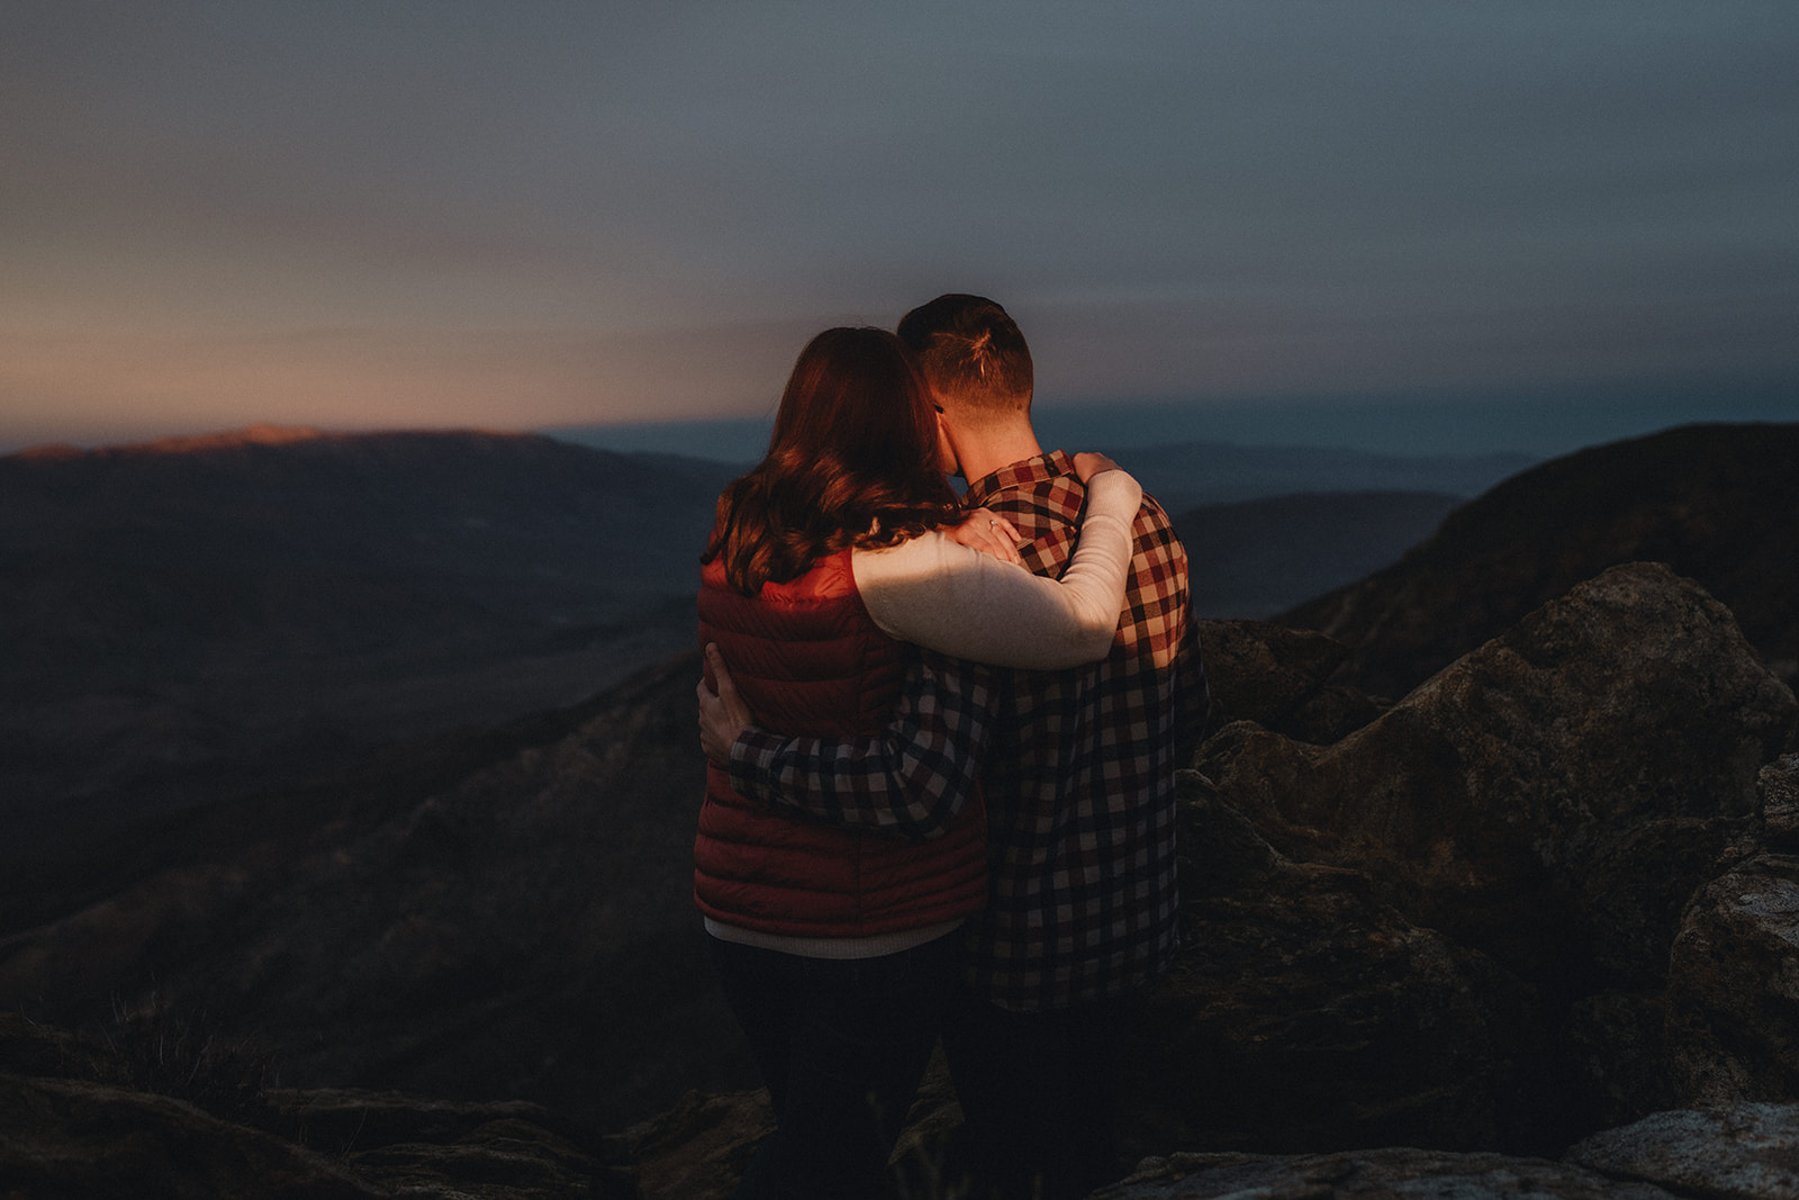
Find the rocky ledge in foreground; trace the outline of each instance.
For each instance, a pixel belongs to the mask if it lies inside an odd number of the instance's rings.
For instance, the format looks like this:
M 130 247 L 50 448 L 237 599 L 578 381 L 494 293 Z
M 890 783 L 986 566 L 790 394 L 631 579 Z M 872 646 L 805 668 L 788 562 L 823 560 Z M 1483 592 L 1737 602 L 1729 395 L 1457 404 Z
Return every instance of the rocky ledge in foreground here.
M 451 1101 L 388 1092 L 254 1087 L 242 1072 L 244 1061 L 151 1035 L 144 1054 L 125 1052 L 9 1014 L 0 1014 L 0 1195 L 118 1200 L 157 1196 L 197 1200 L 234 1195 L 272 1200 L 377 1200 L 402 1196 L 419 1200 L 636 1200 L 637 1187 L 620 1145 L 584 1146 L 566 1123 L 535 1103 Z
M 1332 670 L 1330 646 L 1309 640 L 1228 655 L 1224 696 L 1260 657 L 1291 666 L 1262 693 L 1241 689 L 1226 711 L 1263 715 L 1283 732 L 1242 719 L 1213 734 L 1180 780 L 1184 947 L 1173 974 L 1151 996 L 1131 1053 L 1120 1135 L 1128 1162 L 1163 1155 L 1108 1196 L 1622 1196 L 1799 1197 L 1799 988 L 1793 982 L 1799 933 L 1799 754 L 1774 757 L 1789 736 L 1799 705 L 1744 639 L 1731 613 L 1696 584 L 1657 564 L 1628 564 L 1581 584 L 1451 666 L 1360 729 L 1323 745 L 1289 722 Z M 706 1113 L 703 1153 L 682 1159 L 680 1120 L 651 1127 L 674 1135 L 639 1144 L 647 1181 L 660 1162 L 704 1162 L 716 1181 L 742 1153 L 719 1136 L 732 1121 L 750 1137 L 755 1106 L 741 1098 L 690 1103 L 687 1123 Z M 932 1084 L 916 1106 L 904 1154 L 931 1162 L 958 1122 L 952 1093 Z
M 1093 1200 L 1199 1200 L 1203 1198 L 1255 1196 L 1258 1200 L 1316 1200 L 1320 1197 L 1450 1197 L 1461 1200 L 1555 1197 L 1559 1200 L 1667 1200 L 1696 1196 L 1714 1200 L 1774 1200 L 1799 1196 L 1799 1105 L 1743 1104 L 1723 1109 L 1663 1112 L 1629 1126 L 1602 1132 L 1577 1144 L 1559 1161 L 1486 1152 L 1461 1153 L 1406 1147 L 1282 1156 L 1229 1153 L 1182 1154 L 1145 1160 L 1130 1177 L 1095 1194 Z
M 1589 580 L 1442 672 L 1367 726 L 1325 747 L 1240 721 L 1210 737 L 1181 787 L 1184 949 L 1171 978 L 1154 994 L 1133 1059 L 1129 1111 L 1133 1155 L 1181 1149 L 1283 1153 L 1394 1145 L 1554 1156 L 1578 1137 L 1664 1109 L 1799 1099 L 1799 993 L 1790 982 L 1799 929 L 1799 859 L 1793 858 L 1796 759 L 1767 761 L 1785 740 L 1799 706 L 1742 637 L 1729 610 L 1661 565 L 1633 563 Z
M 1666 1111 L 1591 1135 L 1554 1157 L 1398 1145 L 1315 1153 L 1188 1152 L 1145 1157 L 1127 1177 L 1093 1194 L 1092 1200 L 1197 1200 L 1222 1196 L 1263 1200 L 1322 1200 L 1327 1197 L 1441 1197 L 1450 1200 L 1691 1200 L 1791 1200 L 1799 1195 L 1799 1103 L 1740 1103 L 1713 1108 Z M 765 1092 L 716 1095 L 689 1094 L 677 1107 L 623 1135 L 638 1166 L 644 1197 L 723 1200 L 733 1189 L 758 1140 L 773 1128 Z M 966 1200 L 966 1192 L 941 1178 L 942 1144 L 960 1118 L 946 1080 L 934 1069 L 894 1158 L 908 1200 Z

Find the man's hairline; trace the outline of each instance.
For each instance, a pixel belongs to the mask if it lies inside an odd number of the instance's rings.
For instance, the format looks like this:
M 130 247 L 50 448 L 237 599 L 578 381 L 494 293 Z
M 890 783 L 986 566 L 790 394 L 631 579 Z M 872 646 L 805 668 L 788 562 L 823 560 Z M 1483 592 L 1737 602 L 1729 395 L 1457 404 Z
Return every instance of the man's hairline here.
M 1005 423 L 1013 419 L 1030 423 L 1034 389 L 1026 393 L 1022 404 L 1016 407 L 998 411 L 958 398 L 954 392 L 940 387 L 928 371 L 923 371 L 925 379 L 931 392 L 933 401 L 944 416 L 970 423 L 986 425 Z M 989 412 L 993 415 L 987 419 L 980 419 L 980 414 Z M 977 418 L 972 422 L 967 421 L 970 414 Z

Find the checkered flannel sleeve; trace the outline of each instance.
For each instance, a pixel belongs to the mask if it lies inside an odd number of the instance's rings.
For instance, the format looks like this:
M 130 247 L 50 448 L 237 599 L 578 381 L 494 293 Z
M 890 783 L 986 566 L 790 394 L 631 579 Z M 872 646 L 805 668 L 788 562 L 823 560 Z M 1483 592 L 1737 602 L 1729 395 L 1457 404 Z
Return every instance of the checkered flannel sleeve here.
M 793 809 L 827 823 L 921 841 L 943 835 L 978 787 L 980 758 L 987 740 L 994 691 L 987 668 L 914 647 L 908 649 L 906 673 L 893 715 L 879 735 L 838 739 L 784 736 L 751 726 L 730 747 L 729 773 L 736 789 L 749 799 Z

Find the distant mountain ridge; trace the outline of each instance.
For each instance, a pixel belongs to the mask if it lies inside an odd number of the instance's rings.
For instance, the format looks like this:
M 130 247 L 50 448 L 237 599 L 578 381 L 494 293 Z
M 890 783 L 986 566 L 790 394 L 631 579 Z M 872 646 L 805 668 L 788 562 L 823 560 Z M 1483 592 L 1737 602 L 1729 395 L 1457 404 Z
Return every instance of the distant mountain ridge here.
M 1434 531 L 1445 516 L 1464 500 L 1459 496 L 1430 492 L 1299 493 L 1202 506 L 1177 514 L 1172 521 L 1189 554 L 1193 610 L 1202 616 L 1262 618 L 1330 589 L 1361 578 L 1389 564 Z
M 1105 450 L 1133 473 L 1170 513 L 1205 504 L 1231 502 L 1292 493 L 1406 491 L 1472 496 L 1540 460 L 1533 455 L 1509 451 L 1465 454 L 1409 454 L 1285 444 L 1250 444 L 1219 440 L 1185 440 L 1131 444 L 1132 434 L 1114 430 L 1074 439 L 1060 437 L 1047 422 L 1042 430 L 1044 447 L 1070 451 Z M 697 452 L 733 463 L 741 471 L 755 459 L 768 435 L 764 426 L 753 439 L 748 428 L 756 422 L 686 422 L 674 427 L 689 432 Z M 563 427 L 550 432 L 574 444 L 605 447 L 615 434 L 602 427 Z M 655 440 L 620 437 L 620 445 L 663 444 Z M 734 438 L 719 439 L 715 425 L 736 430 Z
M 1172 513 L 1205 504 L 1224 503 L 1289 494 L 1375 492 L 1429 492 L 1470 498 L 1539 461 L 1530 456 L 1516 453 L 1417 456 L 1301 446 L 1265 446 L 1210 442 L 1188 442 L 1130 448 L 1101 447 L 1118 459 Z
M 0 768 L 0 812 L 16 833 L 9 850 L 30 842 L 38 820 L 74 818 L 84 804 L 121 817 L 141 805 L 181 804 L 234 785 L 220 771 L 258 787 L 314 769 L 340 766 L 370 745 L 573 702 L 691 640 L 690 590 L 716 495 L 730 469 L 697 460 L 612 454 L 533 435 L 451 431 L 341 434 L 263 425 L 236 432 L 82 451 L 44 448 L 0 458 L 0 734 L 11 748 Z
M 1789 684 L 1799 675 L 1799 423 L 1686 426 L 1577 452 L 1522 472 L 1451 513 L 1436 534 L 1383 571 L 1300 605 L 1275 619 L 1322 631 L 1352 647 L 1348 676 L 1367 689 L 1396 697 L 1547 600 L 1611 565 L 1636 560 L 1660 561 L 1696 580 L 1731 609 L 1745 634 Z
M 313 427 L 259 423 L 245 428 L 194 435 L 177 435 L 142 441 L 86 448 L 67 443 L 51 443 L 26 447 L 10 455 L 0 455 L 35 461 L 50 461 L 84 457 L 144 454 L 177 454 L 229 449 L 249 445 L 279 445 L 325 438 L 356 436 L 345 434 L 330 434 Z

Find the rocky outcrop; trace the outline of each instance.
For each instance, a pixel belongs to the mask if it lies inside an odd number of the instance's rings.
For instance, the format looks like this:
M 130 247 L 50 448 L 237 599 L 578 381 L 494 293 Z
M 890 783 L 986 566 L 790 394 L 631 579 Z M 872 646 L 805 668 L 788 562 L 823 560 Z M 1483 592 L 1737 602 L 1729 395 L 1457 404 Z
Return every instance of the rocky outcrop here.
M 521 1101 L 454 1101 L 389 1092 L 323 1089 L 272 1091 L 266 1097 L 309 1145 L 331 1150 L 334 1158 L 389 1196 L 441 1196 L 445 1200 L 561 1200 L 565 1197 L 592 1197 L 596 1200 L 634 1200 L 640 1194 L 626 1144 L 616 1139 L 586 1146 L 562 1119 L 541 1106 Z
M 1184 956 L 1153 1001 L 1133 1080 L 1135 1149 L 1329 1150 L 1386 1143 L 1552 1154 L 1579 1134 L 1666 1107 L 1793 1096 L 1794 1011 L 1781 975 L 1788 861 L 1757 849 L 1786 819 L 1787 760 L 1762 766 L 1787 735 L 1799 705 L 1743 640 L 1727 610 L 1663 566 L 1637 563 L 1589 580 L 1445 670 L 1368 725 L 1329 745 L 1308 744 L 1241 720 L 1208 739 L 1182 789 Z
M 1774 1200 L 1799 1195 L 1799 1104 L 1739 1104 L 1716 1109 L 1662 1112 L 1582 1139 L 1557 1160 L 1488 1153 L 1452 1153 L 1407 1147 L 1283 1156 L 1221 1152 L 1180 1154 L 1145 1160 L 1131 1176 L 1094 1194 L 1093 1200 L 1169 1200 L 1252 1195 L 1261 1200 L 1313 1200 L 1321 1196 L 1444 1196 L 1464 1200 L 1503 1200 L 1510 1197 L 1607 1198 L 1611 1200 L 1658 1200 L 1669 1197 L 1704 1197 L 1708 1200 Z
M 1674 939 L 1668 968 L 1667 1021 L 1672 1073 L 1681 1092 L 1703 1103 L 1723 1103 L 1741 1099 L 1782 1100 L 1799 1096 L 1799 855 L 1767 853 L 1757 855 L 1705 884 L 1691 899 Z
M 1242 719 L 1303 742 L 1329 744 L 1374 719 L 1383 709 L 1383 704 L 1335 680 L 1349 652 L 1344 645 L 1324 635 L 1263 622 L 1240 620 L 1202 620 L 1197 623 L 1201 653 L 1212 695 L 1211 728 Z
M 722 1198 L 730 1195 L 747 1167 L 760 1141 L 774 1129 L 773 1113 L 765 1090 L 717 1095 L 689 1092 L 670 1110 L 627 1130 L 620 1139 L 629 1149 L 645 1197 Z
M 1610 1129 L 1582 1140 L 1565 1153 L 1566 1161 L 1618 1178 L 1639 1180 L 1664 1187 L 1679 1195 L 1700 1196 L 1713 1200 L 1755 1200 L 1799 1196 L 1799 1105 L 1746 1103 L 1712 1109 L 1659 1112 L 1625 1127 Z
M 584 1147 L 562 1121 L 538 1106 L 519 1102 L 457 1102 L 385 1092 L 273 1089 L 249 1094 L 206 1086 L 211 1065 L 198 1047 L 157 1046 L 159 1074 L 147 1080 L 128 1056 L 87 1039 L 4 1015 L 0 1019 L 0 1184 L 7 1196 L 79 1196 L 87 1200 L 132 1200 L 151 1195 L 204 1200 L 222 1196 L 251 1196 L 282 1200 L 365 1200 L 402 1196 L 441 1200 L 633 1200 L 639 1194 L 623 1143 Z M 193 1099 L 230 1097 L 224 1108 L 213 1112 Z M 152 1090 L 158 1080 L 188 1096 Z
M 1181 774 L 1183 951 L 1175 972 L 1151 997 L 1131 1059 L 1126 1146 L 1133 1156 L 1182 1145 L 1289 1152 L 1405 1142 L 1463 1149 L 1543 1142 L 1542 1099 L 1523 1072 L 1542 1048 L 1532 992 L 1487 957 L 1413 923 L 1382 899 L 1370 874 L 1347 867 L 1293 860 L 1277 851 L 1195 771 Z
M 1799 854 L 1799 753 L 1790 753 L 1763 767 L 1758 780 L 1762 803 L 1762 824 L 1760 835 L 1762 842 L 1771 849 Z
M 286 1200 L 363 1200 L 385 1194 L 370 1182 L 321 1154 L 260 1131 L 219 1120 L 181 1100 L 101 1084 L 0 1074 L 0 1184 L 20 1195 L 66 1195 L 123 1200 L 153 1194 L 192 1198 L 251 1194 Z
M 1458 1153 L 1403 1147 L 1325 1154 L 1285 1156 L 1221 1153 L 1187 1153 L 1147 1161 L 1122 1182 L 1094 1193 L 1093 1200 L 1200 1200 L 1217 1197 L 1253 1197 L 1257 1200 L 1319 1200 L 1324 1197 L 1450 1196 L 1456 1200 L 1534 1200 L 1543 1197 L 1578 1200 L 1673 1200 L 1679 1195 L 1648 1183 L 1621 1181 L 1576 1164 L 1487 1153 Z
M 1696 581 L 1734 612 L 1747 638 L 1790 686 L 1799 676 L 1799 471 L 1799 424 L 1689 426 L 1580 451 L 1517 474 L 1449 515 L 1435 535 L 1385 570 L 1285 613 L 1275 620 L 1321 630 L 1353 648 L 1347 680 L 1374 693 L 1397 696 L 1521 619 L 1526 613 L 1612 565 L 1639 560 L 1661 561 Z
M 1658 564 L 1614 568 L 1527 617 L 1518 626 L 1439 673 L 1378 720 L 1328 748 L 1311 747 L 1249 725 L 1228 726 L 1208 742 L 1198 764 L 1224 800 L 1250 818 L 1275 847 L 1298 858 L 1344 865 L 1377 865 L 1386 896 L 1411 919 L 1491 954 L 1524 978 L 1592 991 L 1599 984 L 1637 984 L 1659 980 L 1679 911 L 1694 888 L 1717 873 L 1730 843 L 1754 831 L 1757 772 L 1785 740 L 1797 709 L 1792 694 L 1763 667 L 1725 607 Z

